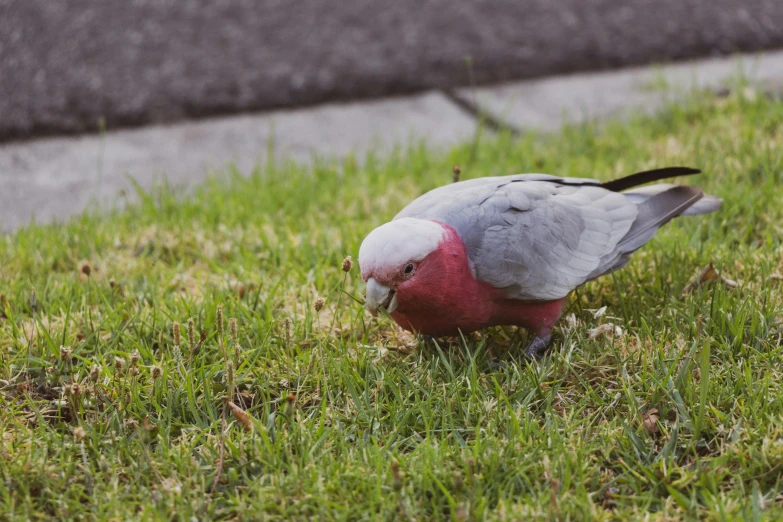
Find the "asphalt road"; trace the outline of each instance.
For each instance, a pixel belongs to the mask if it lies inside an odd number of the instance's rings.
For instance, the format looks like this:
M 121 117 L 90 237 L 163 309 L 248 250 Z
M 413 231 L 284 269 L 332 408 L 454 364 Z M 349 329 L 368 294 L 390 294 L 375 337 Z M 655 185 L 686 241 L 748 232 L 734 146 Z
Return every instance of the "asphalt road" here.
M 783 0 L 506 0 L 484 1 L 424 0 L 365 1 L 285 0 L 68 0 L 0 0 L 0 140 L 49 133 L 95 131 L 102 119 L 109 128 L 196 117 L 407 93 L 421 90 L 497 82 L 565 72 L 589 70 L 726 53 L 783 47 Z

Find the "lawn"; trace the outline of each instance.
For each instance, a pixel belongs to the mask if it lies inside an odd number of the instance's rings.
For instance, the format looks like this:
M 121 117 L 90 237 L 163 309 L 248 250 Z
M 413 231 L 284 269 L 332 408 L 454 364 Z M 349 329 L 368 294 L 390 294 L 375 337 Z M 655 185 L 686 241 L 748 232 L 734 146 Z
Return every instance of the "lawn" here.
M 261 165 L 249 177 L 227 169 L 192 193 L 165 186 L 137 194 L 136 202 L 109 215 L 86 214 L 61 225 L 31 226 L 0 239 L 0 519 L 57 519 L 489 520 L 754 520 L 783 518 L 783 243 L 783 103 L 741 85 L 726 97 L 701 93 L 656 115 L 568 128 L 555 135 L 478 135 L 474 141 L 441 153 L 413 145 L 391 155 L 303 165 Z M 453 164 L 461 165 L 463 179 L 528 171 L 606 179 L 668 164 L 700 167 L 705 173 L 687 180 L 725 199 L 721 212 L 672 221 L 621 271 L 583 286 L 572 298 L 549 355 L 538 363 L 522 359 L 525 333 L 501 328 L 428 346 L 398 329 L 389 318 L 372 319 L 361 307 L 362 284 L 357 265 L 343 272 L 343 258 L 356 255 L 363 237 L 424 191 L 449 182 Z M 710 262 L 738 287 L 708 282 L 684 294 L 685 285 Z

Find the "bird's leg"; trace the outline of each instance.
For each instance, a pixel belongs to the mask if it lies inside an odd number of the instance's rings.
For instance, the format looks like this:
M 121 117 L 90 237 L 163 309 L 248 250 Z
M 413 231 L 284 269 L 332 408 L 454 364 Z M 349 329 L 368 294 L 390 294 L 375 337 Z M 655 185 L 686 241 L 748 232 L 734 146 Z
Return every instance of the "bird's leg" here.
M 565 297 L 537 306 L 537 311 L 541 312 L 535 319 L 536 323 L 527 322 L 526 326 L 529 332 L 534 332 L 535 336 L 526 349 L 525 354 L 531 358 L 540 359 L 549 348 L 554 327 L 562 315 L 567 303 L 567 298 Z
M 531 358 L 540 359 L 548 349 L 550 345 L 552 334 L 551 336 L 551 331 L 547 330 L 546 333 L 540 332 L 538 334 L 528 346 L 525 351 L 526 355 Z

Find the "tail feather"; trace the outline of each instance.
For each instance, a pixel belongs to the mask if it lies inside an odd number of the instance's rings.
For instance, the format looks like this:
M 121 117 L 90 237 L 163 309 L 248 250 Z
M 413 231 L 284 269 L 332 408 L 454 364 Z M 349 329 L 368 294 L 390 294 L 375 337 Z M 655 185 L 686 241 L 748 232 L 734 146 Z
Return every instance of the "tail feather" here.
M 637 173 L 601 184 L 601 187 L 611 191 L 620 192 L 627 189 L 648 183 L 665 179 L 681 176 L 699 174 L 701 170 L 688 167 L 666 167 Z
M 703 197 L 697 201 L 680 214 L 686 216 L 707 214 L 718 210 L 722 204 L 722 199 L 708 194 L 703 194 Z M 646 201 L 655 195 L 677 186 L 673 184 L 656 184 L 651 186 L 635 188 L 635 190 L 622 193 L 638 205 Z
M 596 269 L 589 275 L 589 279 L 612 272 L 627 264 L 632 253 L 641 247 L 653 237 L 659 228 L 675 217 L 683 215 L 697 215 L 710 213 L 719 209 L 722 203 L 721 199 L 703 192 L 695 187 L 662 183 L 644 187 L 638 187 L 622 194 L 637 205 L 638 214 L 628 233 L 620 240 L 615 251 L 605 257 Z M 660 171 L 666 171 L 673 176 L 698 173 L 695 169 L 689 169 L 676 167 L 671 169 L 661 169 L 637 174 L 609 183 L 610 187 L 603 186 L 612 190 L 623 190 L 634 186 L 670 176 L 664 174 Z
M 686 216 L 700 215 L 715 212 L 722 206 L 722 199 L 705 193 L 702 198 L 690 207 L 684 211 L 681 215 Z
M 672 219 L 682 214 L 690 207 L 703 198 L 704 194 L 700 189 L 688 186 L 674 186 L 650 197 L 638 205 L 638 214 L 636 219 L 628 232 L 618 244 L 618 249 L 623 253 L 631 252 L 639 248 L 645 243 L 650 240 L 659 228 Z

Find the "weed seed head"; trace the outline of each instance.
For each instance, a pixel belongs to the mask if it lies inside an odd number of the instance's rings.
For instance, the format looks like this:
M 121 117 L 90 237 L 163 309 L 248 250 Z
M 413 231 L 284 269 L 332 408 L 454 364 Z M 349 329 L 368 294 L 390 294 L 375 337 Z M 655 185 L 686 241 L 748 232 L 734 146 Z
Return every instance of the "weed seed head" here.
M 224 334 L 224 325 L 223 304 L 218 305 L 216 314 L 217 330 L 218 335 L 221 339 Z
M 142 421 L 142 426 L 145 431 L 150 432 L 151 432 L 157 428 L 157 425 L 150 421 L 149 416 L 145 416 L 143 420 Z
M 459 471 L 455 471 L 454 476 L 454 481 L 455 489 L 458 491 L 462 489 L 464 485 L 464 482 L 461 474 Z
M 151 369 L 151 375 L 154 381 L 160 378 L 162 374 L 162 370 L 160 366 L 154 365 Z
M 296 394 L 292 392 L 287 395 L 286 400 L 285 411 L 285 415 L 290 418 L 293 414 L 294 410 L 294 406 L 296 399 Z
M 237 339 L 238 331 L 238 327 L 236 318 L 230 318 L 229 321 L 229 339 L 233 342 L 235 343 Z
M 292 321 L 289 317 L 285 317 L 284 322 L 283 320 L 284 328 L 284 332 L 286 339 L 287 343 L 288 341 L 289 343 L 293 336 L 293 325 Z
M 100 376 L 100 367 L 97 365 L 93 365 L 90 371 L 89 377 L 91 382 L 95 383 L 99 380 Z
M 92 270 L 90 264 L 85 262 L 81 266 L 81 272 L 88 277 L 90 277 Z
M 65 346 L 61 346 L 60 349 L 60 357 L 64 362 L 69 363 L 71 362 L 72 358 L 72 349 L 69 347 Z
M 173 351 L 172 355 L 175 362 L 178 366 L 181 365 L 181 364 L 183 360 L 182 353 L 180 349 L 179 345 L 175 345 L 173 349 Z
M 320 312 L 324 307 L 325 303 L 325 299 L 322 297 L 317 297 L 315 300 L 314 304 L 314 308 L 316 312 Z
M 195 347 L 196 343 L 195 332 L 195 326 L 193 318 L 189 318 L 187 322 L 187 331 L 188 341 L 191 351 Z
M 123 358 L 119 357 L 115 357 L 114 362 L 115 371 L 119 373 L 123 371 L 125 366 L 125 361 Z
M 394 459 L 391 464 L 392 477 L 393 481 L 393 486 L 394 490 L 398 491 L 402 489 L 402 480 L 399 463 Z
M 178 322 L 174 322 L 173 325 L 172 330 L 173 342 L 175 347 L 179 347 L 181 344 L 181 335 L 180 326 Z
M 138 363 L 140 359 L 140 354 L 137 349 L 131 354 L 130 359 L 130 365 L 135 367 Z
M 351 270 L 353 266 L 352 258 L 349 254 L 349 256 L 346 256 L 342 262 L 341 268 L 343 272 L 347 273 Z

